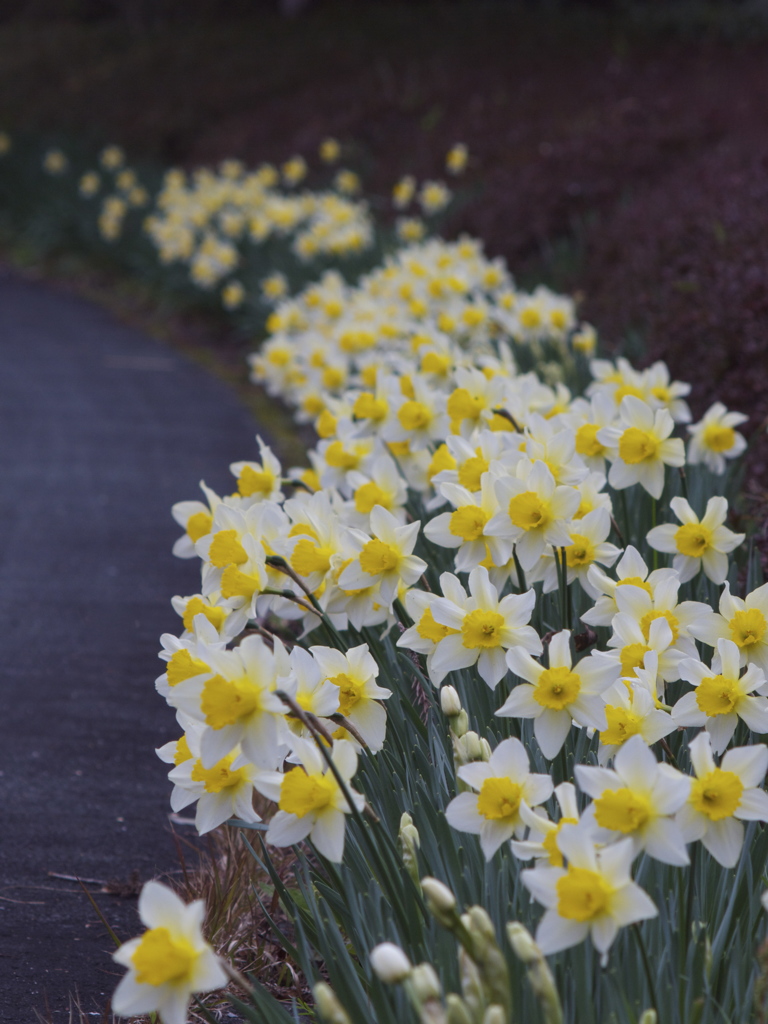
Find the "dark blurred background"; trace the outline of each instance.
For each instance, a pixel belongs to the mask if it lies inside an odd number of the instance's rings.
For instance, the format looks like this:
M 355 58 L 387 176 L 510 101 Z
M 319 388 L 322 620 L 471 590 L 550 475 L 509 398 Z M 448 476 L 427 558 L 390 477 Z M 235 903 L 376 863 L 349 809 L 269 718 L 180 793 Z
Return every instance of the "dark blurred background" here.
M 250 163 L 280 161 L 298 152 L 313 160 L 322 137 L 337 136 L 369 188 L 385 195 L 401 173 L 439 177 L 445 152 L 456 140 L 466 142 L 472 155 L 467 177 L 471 198 L 445 228 L 450 235 L 465 229 L 483 238 L 490 254 L 503 254 L 525 284 L 540 279 L 583 295 L 582 314 L 597 325 L 607 344 L 629 339 L 631 351 L 668 360 L 675 374 L 694 382 L 697 414 L 716 398 L 752 414 L 752 428 L 765 422 L 768 405 L 768 0 L 702 2 L 533 2 L 332 0 L 37 0 L 4 0 L 0 17 L 0 129 L 67 133 L 95 143 L 120 142 L 131 156 L 190 167 L 236 156 Z M 767 477 L 764 446 L 756 446 L 752 463 L 755 481 Z

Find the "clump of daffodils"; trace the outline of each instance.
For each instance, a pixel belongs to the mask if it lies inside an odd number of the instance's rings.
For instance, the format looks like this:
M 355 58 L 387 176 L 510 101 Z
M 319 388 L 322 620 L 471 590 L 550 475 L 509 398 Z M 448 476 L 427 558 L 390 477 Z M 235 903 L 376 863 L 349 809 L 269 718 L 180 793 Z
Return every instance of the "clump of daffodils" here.
M 502 261 L 486 258 L 478 241 L 408 243 L 353 285 L 331 270 L 293 297 L 277 270 L 261 279 L 262 293 L 272 306 L 266 341 L 251 363 L 254 378 L 294 408 L 298 422 L 313 424 L 317 439 L 302 467 L 286 468 L 260 438 L 250 457 L 231 464 L 231 492 L 180 502 L 172 512 L 182 532 L 173 551 L 200 564 L 199 591 L 173 600 L 181 621 L 177 635 L 164 635 L 157 689 L 176 712 L 180 735 L 157 752 L 171 766 L 174 810 L 193 805 L 200 832 L 229 821 L 263 830 L 266 846 L 311 845 L 320 863 L 360 862 L 363 820 L 396 815 L 394 850 L 410 887 L 435 848 L 425 840 L 409 783 L 418 773 L 440 817 L 446 859 L 427 865 L 436 876 L 486 862 L 486 878 L 514 877 L 530 895 L 524 925 L 513 921 L 508 932 L 538 1000 L 555 1021 L 563 1014 L 546 958 L 589 942 L 604 965 L 629 925 L 639 934 L 667 911 L 657 883 L 701 857 L 728 870 L 750 855 L 750 822 L 768 822 L 768 746 L 768 598 L 762 585 L 739 585 L 744 535 L 717 484 L 727 459 L 740 453 L 739 417 L 716 405 L 693 426 L 686 383 L 673 380 L 662 362 L 645 369 L 594 357 L 595 329 L 578 321 L 573 300 L 543 288 L 522 292 Z M 487 1023 L 509 1019 L 509 975 L 487 910 L 473 906 L 463 915 L 442 879 L 428 878 L 421 887 L 427 909 L 459 941 L 462 993 L 448 993 L 431 963 L 414 964 L 397 943 L 383 943 L 371 952 L 371 972 L 384 984 L 402 984 L 419 1019 Z M 165 210 L 238 189 L 275 190 L 278 177 L 239 169 L 166 181 Z M 199 216 L 215 264 L 249 227 L 222 201 Z M 446 196 L 436 184 L 403 179 L 394 190 L 395 205 L 434 212 Z M 319 1011 L 330 1020 L 350 1019 L 333 988 L 316 985 Z M 399 764 L 395 802 L 376 792 L 375 780 Z M 221 293 L 224 303 L 243 301 L 234 279 Z M 574 394 L 577 371 L 590 377 L 583 394 Z M 283 179 L 300 181 L 300 167 L 283 166 Z

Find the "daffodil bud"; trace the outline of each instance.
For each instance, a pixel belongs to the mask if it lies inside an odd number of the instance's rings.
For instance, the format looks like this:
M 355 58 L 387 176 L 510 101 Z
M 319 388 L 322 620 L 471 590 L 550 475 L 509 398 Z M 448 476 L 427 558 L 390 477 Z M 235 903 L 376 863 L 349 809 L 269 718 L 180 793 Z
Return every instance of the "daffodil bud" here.
M 494 927 L 490 918 L 486 911 L 481 906 L 471 906 L 468 911 L 469 921 L 468 929 L 473 936 L 480 938 L 483 943 L 496 945 L 496 936 Z
M 512 922 L 507 925 L 507 934 L 514 953 L 522 963 L 526 965 L 528 981 L 541 1006 L 544 1024 L 562 1024 L 563 1016 L 561 1003 L 552 973 L 539 947 L 525 927 L 519 922 Z
M 488 1007 L 483 1017 L 483 1024 L 506 1024 L 507 1019 L 503 1008 L 497 1004 L 493 1004 Z
M 410 816 L 406 811 L 401 817 L 398 840 L 400 851 L 404 866 L 416 884 L 419 885 L 419 874 L 418 861 L 416 853 L 420 846 L 420 838 L 419 833 Z
M 514 953 L 521 962 L 527 965 L 535 962 L 541 958 L 542 954 L 530 933 L 520 922 L 510 922 L 507 926 L 507 934 Z
M 649 1008 L 643 1012 L 637 1023 L 639 1024 L 657 1024 L 658 1017 L 655 1009 Z
M 457 993 L 449 993 L 446 998 L 446 1016 L 447 1024 L 473 1024 L 473 1017 L 465 1001 Z
M 406 955 L 400 947 L 390 942 L 385 942 L 374 947 L 369 956 L 371 965 L 378 978 L 386 984 L 396 984 L 411 976 L 412 966 Z
M 313 987 L 312 992 L 316 1007 L 320 1016 L 325 1024 L 351 1024 L 351 1020 L 332 988 L 326 982 L 319 982 Z
M 410 988 L 414 998 L 418 1003 L 422 1004 L 442 998 L 442 988 L 438 976 L 430 963 L 422 963 L 413 967 L 409 980 Z
M 438 921 L 446 927 L 452 927 L 456 917 L 456 898 L 450 889 L 443 883 L 433 877 L 426 877 L 421 880 L 421 888 L 429 910 Z
M 476 732 L 470 730 L 455 740 L 455 752 L 458 765 L 462 765 L 477 761 L 489 760 L 490 756 L 490 749 L 487 743 L 483 746 L 483 742 Z
M 440 700 L 442 713 L 450 718 L 454 718 L 461 713 L 462 707 L 458 693 L 454 687 L 450 685 L 445 685 L 440 692 Z
M 492 921 L 486 911 L 481 906 L 474 906 L 462 917 L 471 941 L 471 947 L 468 952 L 477 965 L 489 1002 L 499 1004 L 505 1013 L 511 1005 L 511 991 L 506 961 L 498 946 Z
M 463 708 L 458 715 L 451 719 L 450 724 L 451 731 L 454 736 L 459 737 L 464 736 L 469 727 L 469 721 L 467 713 Z

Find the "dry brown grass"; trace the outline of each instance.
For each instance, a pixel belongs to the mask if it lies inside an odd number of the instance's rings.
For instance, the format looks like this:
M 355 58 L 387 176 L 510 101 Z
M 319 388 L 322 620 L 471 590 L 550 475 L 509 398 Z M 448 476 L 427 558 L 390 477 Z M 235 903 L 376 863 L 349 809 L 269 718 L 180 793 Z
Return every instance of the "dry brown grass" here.
M 222 826 L 204 837 L 191 839 L 174 832 L 180 867 L 163 879 L 186 902 L 202 899 L 207 907 L 203 933 L 216 951 L 239 975 L 255 977 L 279 1002 L 306 1004 L 311 1000 L 309 987 L 297 967 L 290 961 L 274 935 L 263 909 L 290 936 L 291 928 L 280 907 L 278 896 L 269 877 L 259 865 L 244 838 L 247 834 L 236 828 Z M 227 989 L 207 994 L 190 1007 L 189 1024 L 210 1024 L 210 1020 L 232 1021 L 232 1009 L 227 997 L 230 992 L 244 1000 L 243 991 L 234 983 Z M 76 990 L 70 994 L 67 1024 L 118 1024 L 126 1019 L 116 1017 L 107 1006 L 98 1018 L 92 1009 L 87 1012 Z M 270 850 L 271 860 L 281 878 L 289 885 L 295 857 L 291 850 Z M 152 1016 L 131 1017 L 131 1024 L 152 1024 Z M 54 1024 L 51 1015 L 35 1011 L 40 1024 Z M 254 831 L 248 838 L 260 853 L 258 834 Z

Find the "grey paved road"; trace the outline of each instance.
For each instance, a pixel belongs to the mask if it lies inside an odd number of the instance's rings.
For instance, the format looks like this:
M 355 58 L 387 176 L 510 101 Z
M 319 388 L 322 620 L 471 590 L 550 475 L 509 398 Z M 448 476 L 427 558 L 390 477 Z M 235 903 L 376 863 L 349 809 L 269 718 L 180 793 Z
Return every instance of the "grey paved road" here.
M 90 905 L 75 885 L 50 878 L 48 872 L 109 879 L 139 871 L 143 880 L 176 864 L 167 822 L 169 786 L 152 748 L 176 736 L 173 717 L 154 692 L 159 634 L 179 624 L 168 602 L 172 594 L 197 590 L 196 567 L 169 554 L 178 530 L 168 514 L 173 501 L 196 497 L 201 476 L 214 487 L 231 487 L 227 464 L 255 450 L 253 422 L 224 387 L 184 360 L 81 301 L 3 275 L 0 286 L 0 1021 L 28 1024 L 48 1005 L 52 1021 L 66 1021 L 67 993 L 76 986 L 89 1011 L 104 1007 L 120 973 L 109 960 L 110 942 Z M 97 898 L 111 924 L 123 939 L 137 932 L 136 902 L 102 895 Z

